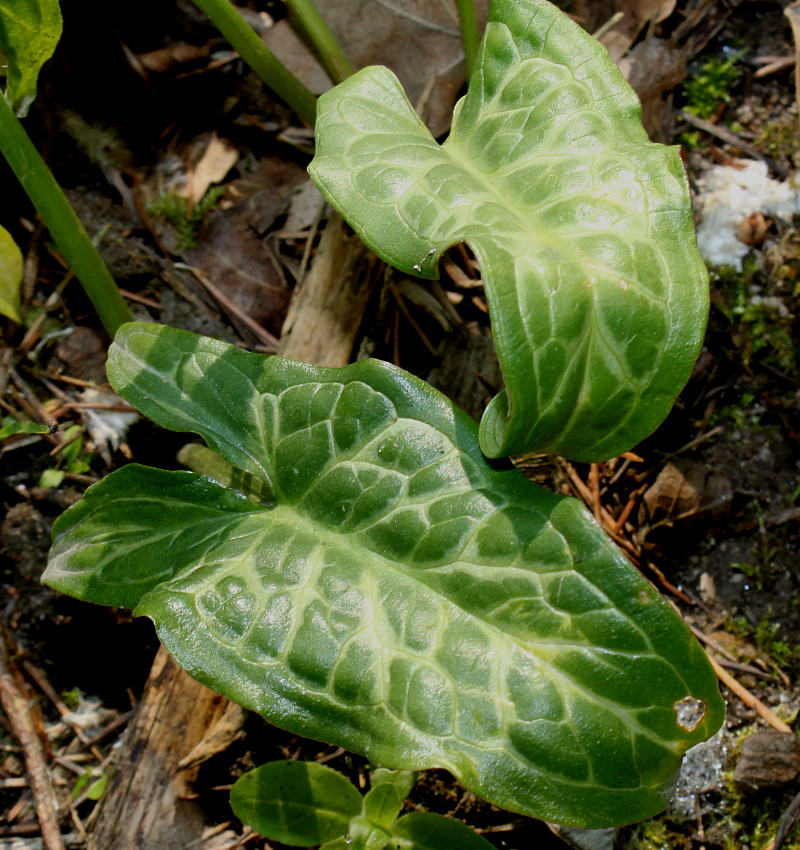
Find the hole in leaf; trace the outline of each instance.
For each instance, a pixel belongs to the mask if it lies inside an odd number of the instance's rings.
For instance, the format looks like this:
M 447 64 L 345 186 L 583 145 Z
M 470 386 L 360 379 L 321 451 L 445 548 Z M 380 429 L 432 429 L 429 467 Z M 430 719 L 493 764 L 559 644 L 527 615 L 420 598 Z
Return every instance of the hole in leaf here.
M 674 704 L 674 708 L 676 712 L 676 719 L 679 726 L 690 732 L 695 730 L 705 716 L 707 707 L 705 702 L 691 696 L 687 696 Z

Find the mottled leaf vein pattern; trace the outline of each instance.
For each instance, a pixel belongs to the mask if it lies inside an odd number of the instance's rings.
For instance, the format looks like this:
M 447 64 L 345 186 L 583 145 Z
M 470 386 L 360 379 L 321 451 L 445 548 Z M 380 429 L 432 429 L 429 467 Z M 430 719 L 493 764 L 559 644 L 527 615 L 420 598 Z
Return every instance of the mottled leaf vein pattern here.
M 625 451 L 648 434 L 662 421 L 689 375 L 703 337 L 707 312 L 707 272 L 696 247 L 687 184 L 677 150 L 649 142 L 641 125 L 639 102 L 603 48 L 546 0 L 495 0 L 469 92 L 456 108 L 451 136 L 440 147 L 414 112 L 396 78 L 387 68 L 366 68 L 319 99 L 317 153 L 309 172 L 329 201 L 381 257 L 407 273 L 435 278 L 441 253 L 456 242 L 467 241 L 480 261 L 506 387 L 489 406 L 480 430 L 484 452 L 492 458 L 536 449 L 582 460 L 602 460 Z
M 376 764 L 399 768 L 447 767 L 471 790 L 500 806 L 561 822 L 606 823 L 642 817 L 663 807 L 684 750 L 717 729 L 723 711 L 712 670 L 680 620 L 612 546 L 577 501 L 551 494 L 512 470 L 495 470 L 480 454 L 475 424 L 431 387 L 386 364 L 368 360 L 336 371 L 253 354 L 180 331 L 146 325 L 127 325 L 110 351 L 109 376 L 118 392 L 162 426 L 199 432 L 225 458 L 269 482 L 274 499 L 259 504 L 202 476 L 129 465 L 97 485 L 58 521 L 46 581 L 78 596 L 131 607 L 155 620 L 162 641 L 191 674 L 282 727 L 366 754 Z M 705 716 L 693 730 L 678 724 L 675 704 L 688 696 L 705 702 Z M 196 407 L 198 396 L 216 399 L 202 419 Z M 233 386 L 238 403 L 222 403 Z

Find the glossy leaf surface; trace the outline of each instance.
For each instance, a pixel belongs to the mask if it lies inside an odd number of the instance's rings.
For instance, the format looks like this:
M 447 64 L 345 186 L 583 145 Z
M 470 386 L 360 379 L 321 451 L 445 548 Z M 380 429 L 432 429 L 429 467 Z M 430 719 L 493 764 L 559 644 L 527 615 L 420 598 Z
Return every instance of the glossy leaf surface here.
M 265 837 L 294 846 L 314 846 L 346 835 L 351 819 L 361 813 L 362 797 L 351 783 L 337 771 L 315 762 L 295 761 L 277 761 L 260 766 L 239 778 L 231 791 L 231 806 L 237 817 Z
M 6 68 L 6 98 L 13 109 L 23 117 L 36 94 L 37 80 L 41 67 L 52 56 L 61 35 L 62 21 L 59 0 L 0 0 L 0 53 L 4 57 Z
M 467 241 L 480 262 L 506 387 L 488 407 L 481 425 L 481 446 L 490 458 L 538 450 L 582 460 L 604 460 L 631 448 L 663 420 L 690 373 L 703 338 L 708 304 L 707 272 L 696 247 L 688 188 L 677 149 L 650 143 L 641 125 L 639 102 L 602 46 L 546 0 L 495 0 L 467 96 L 457 104 L 451 135 L 440 147 L 412 109 L 397 79 L 385 67 L 366 68 L 320 98 L 316 125 L 317 153 L 308 171 L 328 200 L 379 256 L 406 273 L 434 278 L 441 253 L 456 242 Z
M 282 727 L 363 753 L 375 764 L 404 769 L 446 767 L 477 795 L 505 808 L 563 823 L 603 825 L 641 819 L 665 806 L 684 751 L 718 729 L 724 710 L 712 669 L 682 621 L 615 549 L 578 501 L 548 493 L 512 469 L 496 469 L 481 456 L 475 423 L 430 386 L 387 364 L 367 360 L 336 370 L 256 355 L 171 328 L 125 325 L 109 353 L 109 377 L 117 392 L 159 424 L 174 430 L 195 431 L 230 463 L 261 480 L 273 497 L 256 505 L 247 496 L 194 473 L 166 472 L 128 465 L 96 485 L 57 521 L 46 583 L 84 599 L 132 608 L 154 620 L 161 640 L 189 674 Z M 689 695 L 705 703 L 705 715 L 691 730 L 679 724 L 675 704 Z

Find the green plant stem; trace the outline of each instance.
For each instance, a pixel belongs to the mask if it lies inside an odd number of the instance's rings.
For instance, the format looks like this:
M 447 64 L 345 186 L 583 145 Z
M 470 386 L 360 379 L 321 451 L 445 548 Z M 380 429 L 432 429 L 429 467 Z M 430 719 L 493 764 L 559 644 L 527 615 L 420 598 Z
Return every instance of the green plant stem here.
M 479 46 L 478 28 L 474 0 L 456 0 L 460 21 L 462 37 L 465 54 L 465 61 L 467 80 L 471 78 L 476 63 Z
M 227 487 L 238 490 L 253 500 L 263 503 L 274 503 L 274 496 L 268 484 L 241 470 L 231 464 L 215 451 L 198 443 L 187 443 L 178 450 L 177 460 L 193 472 L 210 477 Z
M 316 97 L 289 71 L 263 42 L 245 20 L 230 0 L 194 0 L 195 4 L 205 13 L 237 52 L 267 86 L 298 114 L 300 118 L 313 127 L 316 115 Z
M 313 45 L 323 65 L 333 81 L 338 83 L 355 73 L 355 69 L 349 60 L 338 41 L 312 0 L 285 0 L 288 6 L 299 24 Z
M 107 332 L 113 337 L 120 325 L 133 320 L 132 314 L 122 297 L 112 277 L 66 197 L 21 124 L 4 98 L 0 94 L 0 150 L 39 214 L 72 270 L 81 283 Z

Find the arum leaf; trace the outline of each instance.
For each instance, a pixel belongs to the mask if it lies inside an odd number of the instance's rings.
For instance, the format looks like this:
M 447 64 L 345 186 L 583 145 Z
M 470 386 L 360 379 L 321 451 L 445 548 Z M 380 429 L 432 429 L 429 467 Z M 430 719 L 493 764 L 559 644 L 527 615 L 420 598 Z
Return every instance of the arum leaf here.
M 315 846 L 346 834 L 351 819 L 361 812 L 362 797 L 346 778 L 331 768 L 313 762 L 295 761 L 278 761 L 263 765 L 243 775 L 234 785 L 231 791 L 231 806 L 237 817 L 265 837 L 294 846 Z
M 456 106 L 451 136 L 440 147 L 413 110 L 394 75 L 384 67 L 365 68 L 320 98 L 317 116 L 317 153 L 308 171 L 327 199 L 378 255 L 406 273 L 434 279 L 440 254 L 456 242 L 466 241 L 480 261 L 506 386 L 485 411 L 480 432 L 482 449 L 491 458 L 537 450 L 588 461 L 607 459 L 628 449 L 660 424 L 689 375 L 703 338 L 708 303 L 707 272 L 696 247 L 687 185 L 677 149 L 650 143 L 642 127 L 638 100 L 602 47 L 546 0 L 494 0 L 469 92 Z
M 666 805 L 683 752 L 718 729 L 724 710 L 713 670 L 683 622 L 616 550 L 578 501 L 546 492 L 512 469 L 497 468 L 484 460 L 474 422 L 430 386 L 387 364 L 367 360 L 337 370 L 251 354 L 223 343 L 151 324 L 129 324 L 119 332 L 109 355 L 109 379 L 120 394 L 163 427 L 194 431 L 228 461 L 265 482 L 274 501 L 258 503 L 201 475 L 126 466 L 88 490 L 85 498 L 58 518 L 45 582 L 83 599 L 130 607 L 152 618 L 167 649 L 192 676 L 284 728 L 362 753 L 374 764 L 410 770 L 445 766 L 471 791 L 499 806 L 556 822 L 598 826 L 642 819 Z M 692 723 L 679 719 L 676 707 L 689 697 L 700 701 L 702 716 Z
M 9 233 L 0 225 L 0 313 L 17 322 L 21 322 L 19 311 L 20 303 L 20 289 L 23 278 L 23 258 L 19 249 Z
M 6 97 L 9 103 L 22 118 L 36 95 L 36 86 L 39 72 L 44 63 L 50 59 L 61 36 L 62 22 L 59 0 L 0 0 L 0 52 L 5 56 L 6 72 Z

